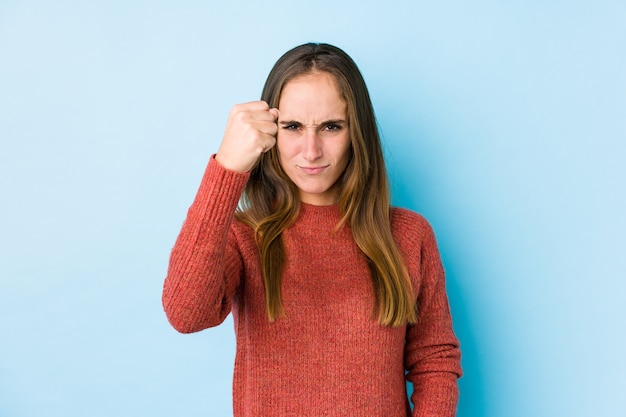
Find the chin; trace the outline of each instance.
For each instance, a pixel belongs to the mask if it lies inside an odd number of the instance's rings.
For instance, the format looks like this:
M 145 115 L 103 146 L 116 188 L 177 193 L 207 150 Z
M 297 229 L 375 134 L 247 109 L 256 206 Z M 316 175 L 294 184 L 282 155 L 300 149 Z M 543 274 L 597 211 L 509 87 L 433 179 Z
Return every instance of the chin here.
M 300 192 L 311 195 L 321 195 L 325 194 L 329 191 L 331 187 L 301 187 L 296 184 L 296 185 L 300 191 Z

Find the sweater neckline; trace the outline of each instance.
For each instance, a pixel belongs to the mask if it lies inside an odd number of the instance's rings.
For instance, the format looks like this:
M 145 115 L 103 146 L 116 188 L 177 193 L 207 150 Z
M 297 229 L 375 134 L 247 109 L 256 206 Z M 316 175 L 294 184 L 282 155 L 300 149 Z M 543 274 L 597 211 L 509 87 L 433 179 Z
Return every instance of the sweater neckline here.
M 298 219 L 298 223 L 303 223 L 307 225 L 307 227 L 332 228 L 336 227 L 341 218 L 340 209 L 338 204 L 318 206 L 301 202 L 300 212 Z

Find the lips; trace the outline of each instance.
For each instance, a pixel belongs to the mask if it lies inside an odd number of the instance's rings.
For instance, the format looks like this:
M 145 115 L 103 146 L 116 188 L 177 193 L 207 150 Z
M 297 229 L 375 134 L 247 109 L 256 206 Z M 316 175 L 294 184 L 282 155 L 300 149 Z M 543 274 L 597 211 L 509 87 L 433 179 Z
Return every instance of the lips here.
M 299 166 L 299 169 L 305 173 L 311 175 L 319 174 L 320 173 L 328 167 L 328 164 L 327 166 L 323 166 L 307 167 Z

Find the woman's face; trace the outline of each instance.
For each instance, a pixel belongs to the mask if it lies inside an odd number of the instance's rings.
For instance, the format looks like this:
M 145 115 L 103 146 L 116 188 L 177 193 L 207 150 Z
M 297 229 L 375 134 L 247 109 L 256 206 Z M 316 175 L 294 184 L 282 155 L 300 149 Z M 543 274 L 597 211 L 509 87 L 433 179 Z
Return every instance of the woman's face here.
M 351 147 L 346 111 L 346 102 L 341 98 L 333 76 L 325 72 L 313 72 L 295 78 L 287 83 L 282 91 L 278 107 L 280 112 L 278 123 L 277 148 L 282 168 L 298 188 L 302 202 L 315 205 L 329 205 L 337 202 L 338 192 L 337 181 L 345 169 L 350 159 Z

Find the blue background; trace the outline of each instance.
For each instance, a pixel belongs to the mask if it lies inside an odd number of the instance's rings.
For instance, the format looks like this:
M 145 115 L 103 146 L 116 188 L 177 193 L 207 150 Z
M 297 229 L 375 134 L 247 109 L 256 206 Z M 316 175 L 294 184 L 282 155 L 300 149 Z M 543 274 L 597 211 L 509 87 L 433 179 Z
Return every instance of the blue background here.
M 395 203 L 423 213 L 434 226 L 448 275 L 448 287 L 456 330 L 463 346 L 465 375 L 461 382 L 459 417 L 625 416 L 624 352 L 626 308 L 625 228 L 626 198 L 626 3 L 622 1 L 478 1 L 405 2 L 339 1 L 203 2 L 129 1 L 55 2 L 2 0 L 0 10 L 0 417 L 158 416 L 228 416 L 231 412 L 231 379 L 234 344 L 232 322 L 195 335 L 178 335 L 167 323 L 159 300 L 170 251 L 210 154 L 216 151 L 232 104 L 258 99 L 264 79 L 276 59 L 289 48 L 307 41 L 326 41 L 342 47 L 357 61 L 369 85 L 385 143 Z

